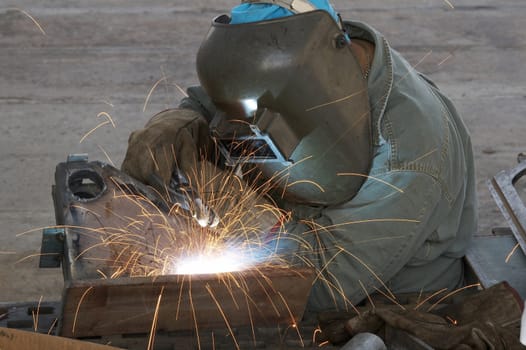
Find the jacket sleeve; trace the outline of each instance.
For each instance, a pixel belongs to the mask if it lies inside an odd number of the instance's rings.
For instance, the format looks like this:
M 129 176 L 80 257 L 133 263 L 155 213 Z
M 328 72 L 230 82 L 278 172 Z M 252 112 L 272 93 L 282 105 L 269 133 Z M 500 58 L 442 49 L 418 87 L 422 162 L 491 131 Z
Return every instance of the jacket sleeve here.
M 390 171 L 367 179 L 358 194 L 350 201 L 340 206 L 321 209 L 316 213 L 303 214 L 301 208 L 293 209 L 293 220 L 286 225 L 286 233 L 281 237 L 282 243 L 295 255 L 290 257 L 291 262 L 302 262 L 315 267 L 318 272 L 318 279 L 313 287 L 310 300 L 324 309 L 328 303 L 341 307 L 363 300 L 367 294 L 380 289 L 385 290 L 386 282 L 411 261 L 414 264 L 423 263 L 434 257 L 426 256 L 425 241 L 430 237 L 441 218 L 447 215 L 441 201 L 441 187 L 433 177 L 425 173 L 406 171 Z

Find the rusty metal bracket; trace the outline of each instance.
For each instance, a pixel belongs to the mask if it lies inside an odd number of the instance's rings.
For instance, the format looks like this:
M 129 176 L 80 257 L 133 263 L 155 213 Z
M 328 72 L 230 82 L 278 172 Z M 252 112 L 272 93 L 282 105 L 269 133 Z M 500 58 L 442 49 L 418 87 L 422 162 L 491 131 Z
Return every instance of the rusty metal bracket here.
M 526 175 L 526 157 L 521 153 L 518 157 L 519 164 L 515 167 L 509 170 L 502 170 L 491 179 L 486 182 L 496 203 L 509 225 L 523 252 L 526 254 L 526 208 L 515 185 L 522 177 Z
M 43 230 L 41 267 L 59 267 L 61 259 L 65 281 L 77 279 L 94 278 L 100 277 L 97 271 L 101 268 L 97 260 L 84 250 L 101 242 L 93 233 L 93 228 L 109 226 L 116 227 L 123 216 L 137 214 L 137 206 L 130 209 L 130 200 L 124 201 L 116 199 L 115 195 L 124 191 L 137 193 L 147 199 L 151 205 L 163 206 L 162 198 L 149 187 L 137 181 L 126 174 L 107 164 L 96 161 L 88 161 L 88 156 L 84 154 L 68 155 L 67 161 L 57 164 L 55 175 L 55 182 L 52 188 L 52 193 L 55 210 L 56 226 Z M 79 259 L 82 255 L 87 259 Z M 117 208 L 111 208 L 115 204 Z

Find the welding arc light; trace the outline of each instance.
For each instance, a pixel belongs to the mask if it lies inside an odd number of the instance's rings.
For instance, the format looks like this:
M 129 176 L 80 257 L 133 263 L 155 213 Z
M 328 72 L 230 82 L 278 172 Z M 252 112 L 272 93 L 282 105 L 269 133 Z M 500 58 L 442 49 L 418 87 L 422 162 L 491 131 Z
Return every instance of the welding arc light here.
M 244 99 L 240 101 L 244 109 L 246 116 L 251 117 L 253 117 L 254 113 L 257 111 L 258 107 L 258 103 L 256 99 Z
M 230 251 L 213 254 L 202 254 L 188 257 L 177 261 L 174 267 L 175 274 L 184 274 L 188 275 L 201 274 L 209 274 L 233 272 L 245 270 L 251 266 L 251 264 L 243 254 Z

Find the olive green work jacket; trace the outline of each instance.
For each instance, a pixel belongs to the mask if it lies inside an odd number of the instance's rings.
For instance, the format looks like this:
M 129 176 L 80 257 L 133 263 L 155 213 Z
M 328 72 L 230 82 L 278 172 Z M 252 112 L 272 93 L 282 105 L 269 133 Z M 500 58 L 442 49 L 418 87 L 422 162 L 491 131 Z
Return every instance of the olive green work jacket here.
M 295 220 L 288 224 L 288 231 L 305 243 L 296 245 L 296 256 L 312 263 L 321 273 L 311 292 L 308 305 L 310 310 L 347 309 L 378 289 L 395 293 L 435 291 L 444 288 L 451 290 L 463 285 L 463 257 L 477 226 L 477 210 L 473 154 L 469 133 L 453 104 L 431 81 L 418 72 L 397 52 L 390 47 L 386 39 L 378 31 L 363 23 L 349 21 L 351 37 L 369 40 L 375 44 L 375 52 L 368 80 L 368 91 L 370 100 L 373 130 L 373 158 L 369 176 L 355 197 L 341 205 L 326 208 L 292 207 Z

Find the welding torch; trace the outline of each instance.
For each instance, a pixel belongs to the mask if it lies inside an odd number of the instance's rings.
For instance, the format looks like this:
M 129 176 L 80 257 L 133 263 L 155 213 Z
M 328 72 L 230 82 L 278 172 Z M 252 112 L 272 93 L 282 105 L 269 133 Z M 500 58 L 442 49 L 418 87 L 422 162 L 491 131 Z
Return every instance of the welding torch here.
M 216 212 L 203 202 L 203 201 L 184 175 L 179 169 L 175 169 L 172 174 L 169 184 L 167 186 L 158 174 L 152 174 L 150 177 L 150 183 L 158 188 L 164 188 L 167 194 L 167 201 L 170 208 L 177 206 L 191 215 L 201 227 L 206 227 L 215 228 L 218 224 L 220 219 Z

